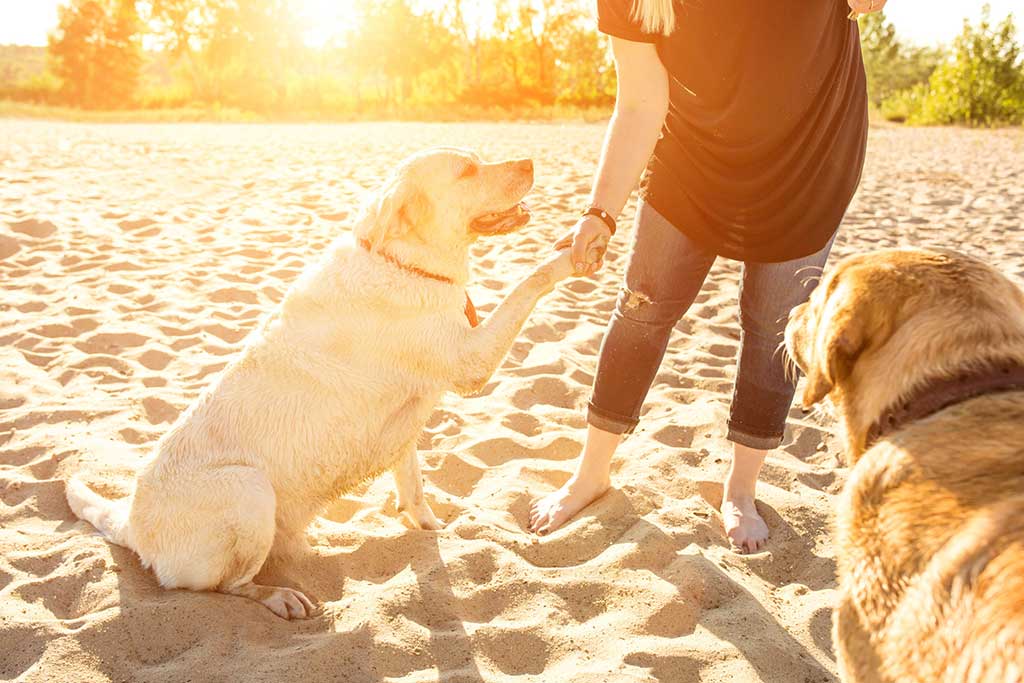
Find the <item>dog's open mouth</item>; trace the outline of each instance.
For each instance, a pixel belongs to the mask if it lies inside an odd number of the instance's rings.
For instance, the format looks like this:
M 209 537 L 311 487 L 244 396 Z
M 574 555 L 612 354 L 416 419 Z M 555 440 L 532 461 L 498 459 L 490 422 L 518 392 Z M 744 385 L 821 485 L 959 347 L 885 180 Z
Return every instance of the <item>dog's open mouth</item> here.
M 479 233 L 491 235 L 511 232 L 525 225 L 530 220 L 530 212 L 525 203 L 520 203 L 504 211 L 485 214 L 474 219 L 470 225 L 472 230 Z

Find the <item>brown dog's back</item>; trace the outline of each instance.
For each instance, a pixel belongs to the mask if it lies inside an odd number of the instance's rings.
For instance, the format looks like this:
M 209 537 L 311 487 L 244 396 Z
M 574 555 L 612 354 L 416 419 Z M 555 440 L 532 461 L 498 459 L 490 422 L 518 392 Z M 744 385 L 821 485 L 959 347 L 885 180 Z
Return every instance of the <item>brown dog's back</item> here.
M 849 681 L 943 681 L 967 683 L 1024 681 L 1024 391 L 973 399 L 914 424 L 863 454 L 851 475 L 837 518 L 842 600 L 836 620 L 836 645 L 843 653 L 843 678 Z

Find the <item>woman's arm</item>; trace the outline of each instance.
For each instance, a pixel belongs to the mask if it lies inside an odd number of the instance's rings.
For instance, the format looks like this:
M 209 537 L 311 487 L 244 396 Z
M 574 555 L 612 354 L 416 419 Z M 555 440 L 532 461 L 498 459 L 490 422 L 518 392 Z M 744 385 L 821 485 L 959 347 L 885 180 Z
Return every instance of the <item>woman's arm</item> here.
M 654 44 L 637 42 L 612 37 L 612 50 L 617 76 L 617 93 L 615 109 L 607 130 L 590 198 L 591 204 L 602 208 L 614 217 L 618 216 L 636 185 L 653 152 L 668 111 L 668 74 L 659 58 Z M 576 275 L 594 274 L 601 266 L 611 231 L 598 217 L 588 216 L 579 220 L 570 235 L 558 243 L 559 249 L 571 245 Z
M 612 37 L 612 48 L 617 76 L 617 93 L 615 109 L 608 127 L 591 196 L 591 202 L 617 217 L 637 183 L 653 152 L 668 111 L 668 74 L 659 58 L 654 44 L 634 42 Z

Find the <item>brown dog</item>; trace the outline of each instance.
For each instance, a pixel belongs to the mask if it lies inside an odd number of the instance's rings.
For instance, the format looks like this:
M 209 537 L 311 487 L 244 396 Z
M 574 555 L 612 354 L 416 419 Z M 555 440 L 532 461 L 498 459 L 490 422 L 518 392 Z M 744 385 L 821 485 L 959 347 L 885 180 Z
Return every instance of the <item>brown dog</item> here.
M 838 506 L 836 539 L 840 598 L 834 614 L 834 638 L 840 674 L 844 681 L 982 683 L 1024 681 L 1024 294 L 1018 286 L 983 262 L 948 250 L 882 250 L 845 259 L 822 281 L 809 302 L 793 310 L 786 331 L 786 350 L 808 378 L 803 400 L 806 409 L 828 397 L 843 428 L 851 473 Z

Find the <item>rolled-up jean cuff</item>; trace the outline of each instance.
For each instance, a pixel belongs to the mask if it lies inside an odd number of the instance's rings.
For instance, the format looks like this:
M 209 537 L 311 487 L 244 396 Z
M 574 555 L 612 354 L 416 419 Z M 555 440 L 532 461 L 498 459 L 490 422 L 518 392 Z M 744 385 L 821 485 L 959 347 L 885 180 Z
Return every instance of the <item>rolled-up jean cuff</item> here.
M 631 434 L 640 420 L 621 416 L 595 407 L 593 402 L 588 402 L 587 423 L 603 431 L 615 434 Z
M 727 439 L 731 442 L 751 448 L 761 450 L 772 450 L 779 447 L 783 441 L 784 435 L 767 436 L 754 434 L 744 431 L 742 427 L 730 423 L 728 426 Z

